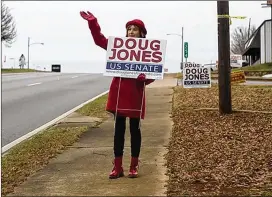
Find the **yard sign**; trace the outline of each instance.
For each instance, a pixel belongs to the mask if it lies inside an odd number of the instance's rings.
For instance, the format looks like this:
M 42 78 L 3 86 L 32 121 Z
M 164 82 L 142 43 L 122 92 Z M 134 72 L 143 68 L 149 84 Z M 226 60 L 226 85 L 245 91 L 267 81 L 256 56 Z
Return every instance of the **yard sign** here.
M 183 87 L 186 88 L 210 88 L 211 86 L 211 69 L 206 67 L 201 66 L 200 64 L 190 63 L 186 63 L 183 69 Z
M 144 73 L 147 79 L 163 79 L 164 71 L 165 56 L 166 46 L 166 40 L 146 39 L 142 38 L 122 37 L 109 37 L 108 42 L 106 61 L 107 61 L 104 76 L 108 76 L 130 78 L 137 78 L 139 74 Z

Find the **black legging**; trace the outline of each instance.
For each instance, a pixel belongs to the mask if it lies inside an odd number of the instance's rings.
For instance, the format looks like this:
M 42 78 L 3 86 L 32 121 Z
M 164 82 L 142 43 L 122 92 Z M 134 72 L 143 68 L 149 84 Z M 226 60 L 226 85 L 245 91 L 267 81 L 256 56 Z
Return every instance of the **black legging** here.
M 114 153 L 115 157 L 118 157 L 123 156 L 124 145 L 125 139 L 126 121 L 126 117 L 118 116 L 116 118 L 116 122 L 114 138 Z M 134 157 L 139 157 L 141 144 L 141 132 L 139 128 L 139 126 L 140 118 L 130 118 L 129 121 L 130 126 L 131 142 L 131 156 Z

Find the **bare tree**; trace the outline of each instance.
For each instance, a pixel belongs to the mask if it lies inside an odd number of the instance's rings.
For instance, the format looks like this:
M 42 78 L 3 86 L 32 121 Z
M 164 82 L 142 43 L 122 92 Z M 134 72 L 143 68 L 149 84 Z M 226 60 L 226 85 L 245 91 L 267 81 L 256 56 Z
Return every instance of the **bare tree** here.
M 1 36 L 1 42 L 2 42 L 8 47 L 10 47 L 13 42 L 14 42 L 17 35 L 16 26 L 13 16 L 10 14 L 10 10 L 2 1 L 1 8 L 1 27 L 2 31 Z
M 255 32 L 256 28 L 255 26 L 252 26 L 249 30 L 248 27 L 243 27 L 241 26 L 236 28 L 235 29 L 231 36 L 231 52 L 234 54 L 243 54 L 243 53 L 245 49 L 245 44 L 249 37 Z

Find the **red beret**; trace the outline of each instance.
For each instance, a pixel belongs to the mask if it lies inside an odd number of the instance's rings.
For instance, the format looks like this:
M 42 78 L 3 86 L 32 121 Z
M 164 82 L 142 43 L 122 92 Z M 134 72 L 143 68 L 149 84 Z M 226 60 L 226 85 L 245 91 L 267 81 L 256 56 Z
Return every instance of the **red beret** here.
M 133 25 L 138 26 L 142 32 L 146 35 L 147 33 L 147 29 L 146 31 L 145 24 L 143 23 L 144 22 L 138 19 L 133 19 L 135 20 L 132 20 L 126 23 L 126 28 L 128 28 L 128 26 Z

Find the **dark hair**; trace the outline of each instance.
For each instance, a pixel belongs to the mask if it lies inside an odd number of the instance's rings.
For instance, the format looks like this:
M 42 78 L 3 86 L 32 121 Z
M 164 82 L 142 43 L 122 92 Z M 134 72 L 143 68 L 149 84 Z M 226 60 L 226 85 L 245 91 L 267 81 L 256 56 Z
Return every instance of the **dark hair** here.
M 141 28 L 136 25 L 133 26 L 137 26 L 139 28 L 140 34 L 140 38 L 146 38 L 146 37 Z M 128 37 L 128 28 L 133 25 L 129 25 L 126 30 L 126 37 Z M 143 36 L 142 37 L 142 35 L 143 35 Z

